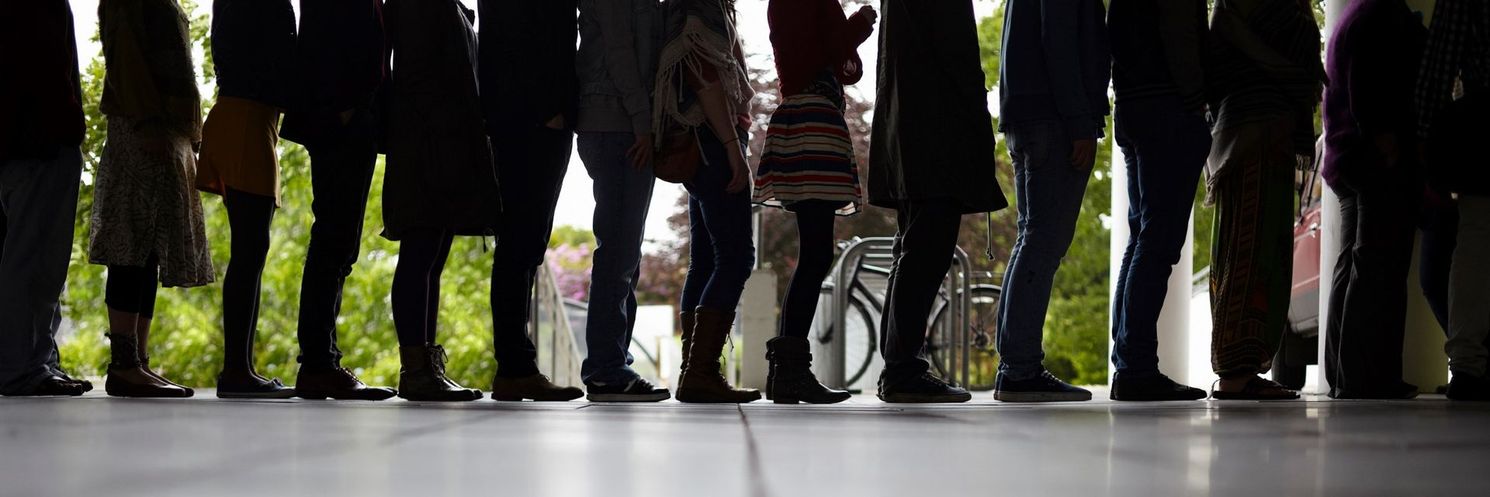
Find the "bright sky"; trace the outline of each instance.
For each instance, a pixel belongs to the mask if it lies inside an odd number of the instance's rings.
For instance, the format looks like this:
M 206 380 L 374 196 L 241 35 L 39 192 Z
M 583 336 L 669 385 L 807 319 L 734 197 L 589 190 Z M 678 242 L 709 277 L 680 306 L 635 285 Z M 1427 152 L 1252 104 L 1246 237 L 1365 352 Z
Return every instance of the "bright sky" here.
M 592 183 L 575 151 L 565 179 L 556 214 L 555 225 L 570 225 L 587 229 L 591 227 L 594 204 L 592 194 Z M 767 0 L 740 0 L 738 4 L 740 30 L 751 66 L 771 67 L 772 61 L 766 17 Z M 683 192 L 680 186 L 659 181 L 656 186 L 645 235 L 648 240 L 664 240 L 673 238 L 665 220 L 673 211 L 676 201 Z M 98 52 L 98 46 L 90 41 L 96 29 L 98 0 L 72 0 L 82 63 Z M 872 39 L 861 46 L 860 54 L 866 65 L 866 74 L 874 74 L 877 46 Z M 994 0 L 975 0 L 974 6 L 978 18 L 990 15 L 994 7 Z M 875 82 L 873 77 L 867 77 L 856 86 L 863 95 L 873 95 Z M 198 9 L 210 12 L 211 0 L 198 0 Z M 472 9 L 476 8 L 476 0 L 460 0 Z M 298 11 L 299 0 L 292 0 Z

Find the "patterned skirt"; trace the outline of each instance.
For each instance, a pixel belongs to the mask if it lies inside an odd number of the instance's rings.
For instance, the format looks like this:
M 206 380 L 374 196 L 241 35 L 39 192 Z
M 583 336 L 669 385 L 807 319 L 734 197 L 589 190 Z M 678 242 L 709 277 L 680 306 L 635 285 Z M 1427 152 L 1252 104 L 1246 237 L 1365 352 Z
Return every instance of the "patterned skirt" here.
M 789 97 L 773 112 L 755 181 L 755 203 L 782 208 L 801 201 L 823 201 L 839 207 L 838 215 L 856 214 L 863 202 L 858 170 L 854 157 L 852 140 L 840 107 L 827 97 L 810 92 Z

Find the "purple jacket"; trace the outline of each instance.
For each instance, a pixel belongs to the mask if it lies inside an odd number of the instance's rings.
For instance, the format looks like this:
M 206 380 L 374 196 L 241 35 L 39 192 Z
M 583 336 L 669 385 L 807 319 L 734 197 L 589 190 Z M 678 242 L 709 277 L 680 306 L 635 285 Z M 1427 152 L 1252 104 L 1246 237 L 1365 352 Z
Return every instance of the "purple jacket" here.
M 1426 34 L 1419 18 L 1400 0 L 1355 0 L 1347 7 L 1329 44 L 1326 65 L 1329 82 L 1324 95 L 1323 114 L 1326 153 L 1321 172 L 1327 183 L 1335 186 L 1342 175 L 1369 174 L 1380 171 L 1386 165 L 1373 140 L 1374 136 L 1387 133 L 1396 135 L 1401 160 L 1413 157 L 1416 117 L 1413 101 L 1417 72 L 1423 52 Z

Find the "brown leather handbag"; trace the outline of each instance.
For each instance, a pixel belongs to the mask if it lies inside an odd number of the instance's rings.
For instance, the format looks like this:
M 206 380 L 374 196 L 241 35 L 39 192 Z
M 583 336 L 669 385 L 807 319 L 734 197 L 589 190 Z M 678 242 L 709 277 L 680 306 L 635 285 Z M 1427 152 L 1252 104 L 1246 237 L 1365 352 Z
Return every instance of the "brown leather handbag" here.
M 662 133 L 654 159 L 654 173 L 657 178 L 667 182 L 682 184 L 694 179 L 702 162 L 702 154 L 696 134 L 696 129 L 674 124 L 670 126 Z

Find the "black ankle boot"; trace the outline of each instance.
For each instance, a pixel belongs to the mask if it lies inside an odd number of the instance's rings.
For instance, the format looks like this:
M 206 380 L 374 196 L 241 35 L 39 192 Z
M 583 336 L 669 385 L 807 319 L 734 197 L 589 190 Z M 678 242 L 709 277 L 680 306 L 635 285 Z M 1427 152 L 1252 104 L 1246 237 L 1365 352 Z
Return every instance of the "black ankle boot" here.
M 482 393 L 477 390 L 464 388 L 446 377 L 444 369 L 446 358 L 445 352 L 441 346 L 434 344 L 423 346 L 400 347 L 402 366 L 397 396 L 413 401 L 472 401 L 482 397 Z
M 802 402 L 813 404 L 829 404 L 842 402 L 850 398 L 851 394 L 846 391 L 830 389 L 820 383 L 810 369 L 812 358 L 806 338 L 781 336 L 767 341 L 767 357 L 770 363 L 765 396 L 776 403 L 791 404 Z

